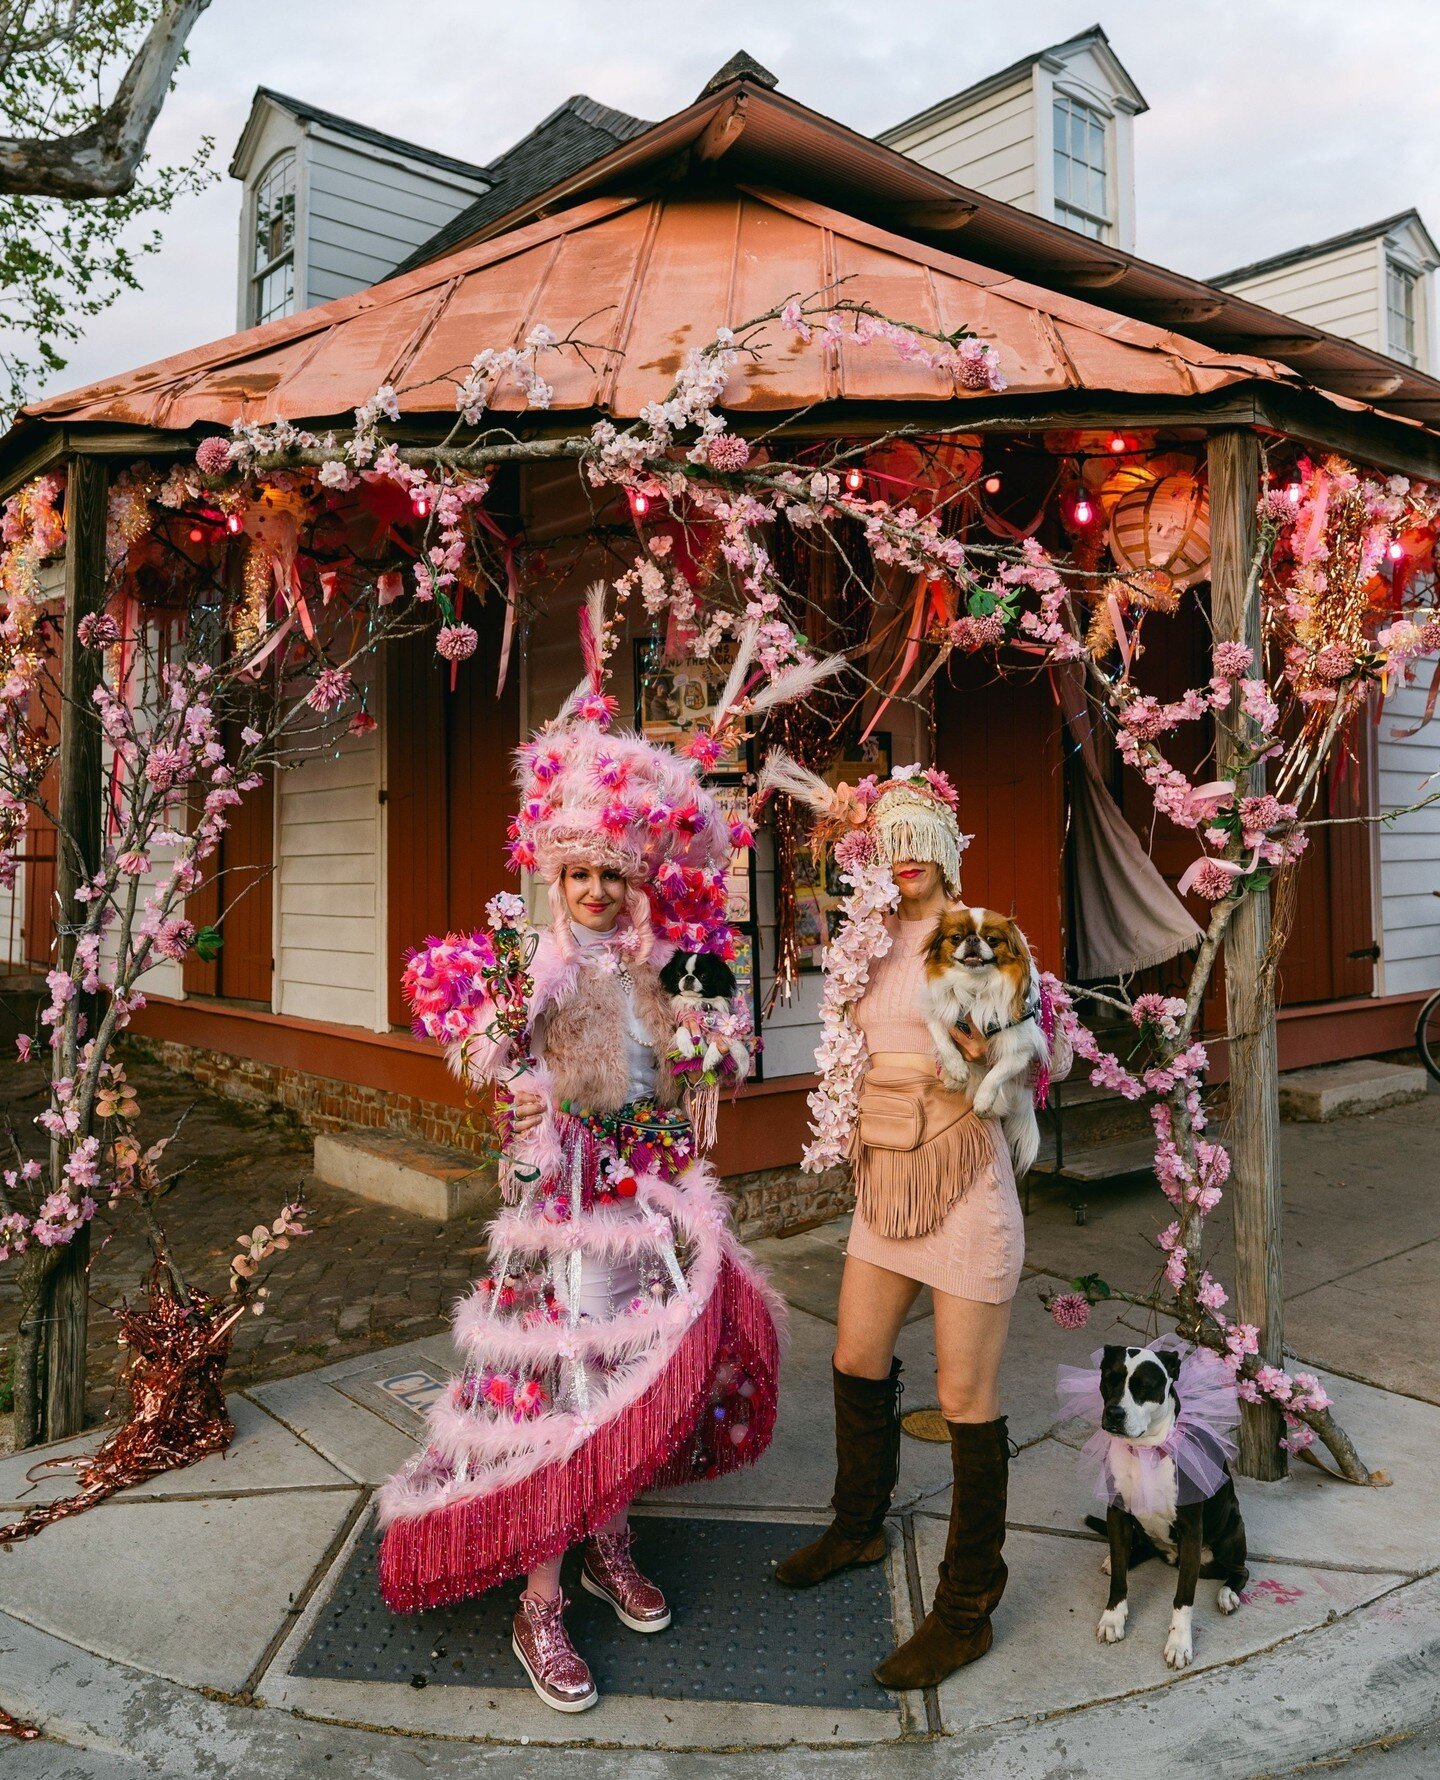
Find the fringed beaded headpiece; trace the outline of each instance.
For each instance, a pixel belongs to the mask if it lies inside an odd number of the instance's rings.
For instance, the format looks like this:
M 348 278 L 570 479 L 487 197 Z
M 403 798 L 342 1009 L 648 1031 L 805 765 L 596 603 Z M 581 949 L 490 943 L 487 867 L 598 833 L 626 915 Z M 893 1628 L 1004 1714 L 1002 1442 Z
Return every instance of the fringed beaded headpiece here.
M 872 776 L 853 785 L 832 786 L 779 750 L 772 750 L 759 777 L 758 797 L 775 790 L 796 798 L 817 812 L 816 839 L 831 846 L 847 834 L 862 832 L 872 837 L 876 855 L 892 864 L 904 860 L 938 863 L 947 894 L 954 899 L 960 895 L 960 856 L 974 837 L 961 833 L 957 818 L 957 794 L 947 775 L 941 770 L 914 765 L 898 767 L 884 782 Z

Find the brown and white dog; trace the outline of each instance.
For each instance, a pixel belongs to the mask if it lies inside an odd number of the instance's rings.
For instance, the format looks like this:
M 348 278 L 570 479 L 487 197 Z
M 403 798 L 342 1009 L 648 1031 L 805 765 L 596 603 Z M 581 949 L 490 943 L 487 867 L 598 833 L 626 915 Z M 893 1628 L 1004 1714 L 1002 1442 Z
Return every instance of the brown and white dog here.
M 969 907 L 942 915 L 928 942 L 921 1005 L 937 1051 L 942 1078 L 948 1087 L 968 1093 L 977 1115 L 1001 1119 L 1017 1179 L 1022 1177 L 1037 1159 L 1040 1137 L 1030 1083 L 1032 1065 L 1048 1063 L 1048 1046 L 1039 1021 L 1039 981 L 1027 942 L 1016 922 L 993 910 Z M 963 1025 L 987 1040 L 984 1064 L 970 1064 L 950 1036 L 951 1026 Z

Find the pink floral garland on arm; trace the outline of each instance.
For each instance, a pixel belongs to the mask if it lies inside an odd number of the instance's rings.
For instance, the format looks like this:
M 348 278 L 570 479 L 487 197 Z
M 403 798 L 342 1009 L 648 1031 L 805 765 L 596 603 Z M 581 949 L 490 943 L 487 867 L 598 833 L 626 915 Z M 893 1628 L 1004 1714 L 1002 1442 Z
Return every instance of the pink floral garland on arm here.
M 858 829 L 842 838 L 834 850 L 843 880 L 851 886 L 843 902 L 845 921 L 827 953 L 821 1011 L 822 1035 L 816 1054 L 821 1083 L 808 1097 L 813 1136 L 802 1157 L 802 1171 L 818 1173 L 845 1163 L 857 1117 L 860 1089 L 869 1062 L 865 1039 L 850 1017 L 850 1010 L 866 991 L 871 963 L 888 953 L 893 941 L 884 921 L 898 905 L 899 893 L 887 862 L 877 859 L 873 836 Z

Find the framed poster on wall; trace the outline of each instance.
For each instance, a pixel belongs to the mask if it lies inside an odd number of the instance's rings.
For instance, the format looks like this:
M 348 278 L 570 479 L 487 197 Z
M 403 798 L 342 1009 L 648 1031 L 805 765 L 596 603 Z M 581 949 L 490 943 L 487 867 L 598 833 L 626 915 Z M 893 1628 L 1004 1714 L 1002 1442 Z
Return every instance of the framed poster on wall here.
M 710 661 L 666 661 L 662 637 L 637 638 L 634 644 L 634 682 L 636 690 L 636 726 L 646 739 L 679 750 L 698 729 L 709 727 L 733 658 L 733 645 L 728 644 Z M 757 1035 L 762 1031 L 757 961 L 760 955 L 755 850 L 743 847 L 731 853 L 726 874 L 726 916 L 734 934 L 736 951 L 732 965 L 740 992 L 748 998 Z M 742 739 L 729 749 L 704 778 L 728 819 L 748 813 L 749 743 Z M 752 1081 L 763 1078 L 763 1048 L 757 1055 Z
M 794 869 L 800 971 L 808 973 L 823 969 L 823 957 L 839 926 L 845 888 L 830 852 L 818 858 L 808 846 L 798 849 Z M 883 780 L 893 769 L 891 733 L 875 732 L 862 743 L 855 740 L 846 741 L 821 775 L 830 785 L 855 784 L 872 774 Z

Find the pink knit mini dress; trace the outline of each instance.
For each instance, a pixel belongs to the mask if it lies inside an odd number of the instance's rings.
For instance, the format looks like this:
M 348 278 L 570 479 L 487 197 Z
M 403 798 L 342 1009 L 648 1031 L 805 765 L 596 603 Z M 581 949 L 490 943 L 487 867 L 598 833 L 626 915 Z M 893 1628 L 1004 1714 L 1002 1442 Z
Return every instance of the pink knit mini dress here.
M 998 1120 L 984 1120 L 991 1142 L 991 1162 L 968 1182 L 940 1223 L 924 1236 L 897 1240 L 876 1233 L 856 1208 L 846 1249 L 849 1255 L 954 1296 L 990 1304 L 1008 1303 L 1017 1290 L 1024 1258 L 1023 1220 L 1008 1149 Z M 908 922 L 892 917 L 886 922 L 894 943 L 889 951 L 871 965 L 866 992 L 853 1010 L 872 1059 L 883 1052 L 933 1054 L 933 1042 L 920 1011 L 925 943 L 933 929 L 929 921 Z

